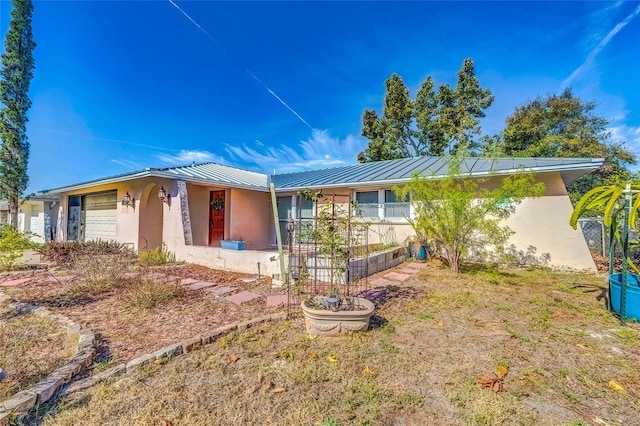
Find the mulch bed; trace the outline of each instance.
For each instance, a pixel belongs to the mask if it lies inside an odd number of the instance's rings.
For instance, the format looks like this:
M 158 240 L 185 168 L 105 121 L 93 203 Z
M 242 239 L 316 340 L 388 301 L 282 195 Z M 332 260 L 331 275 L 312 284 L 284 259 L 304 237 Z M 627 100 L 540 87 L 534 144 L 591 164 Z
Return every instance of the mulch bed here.
M 0 275 L 0 282 L 16 279 L 32 277 L 30 282 L 13 287 L 0 287 L 0 290 L 12 296 L 15 300 L 49 308 L 55 313 L 59 313 L 92 330 L 96 335 L 98 343 L 98 361 L 111 360 L 115 362 L 127 361 L 143 354 L 152 352 L 164 346 L 199 335 L 227 323 L 244 320 L 284 309 L 284 307 L 266 308 L 266 296 L 272 294 L 282 294 L 284 290 L 272 288 L 270 278 L 248 281 L 254 276 L 226 271 L 215 270 L 196 265 L 180 265 L 145 269 L 144 275 L 157 279 L 161 274 L 178 279 L 189 278 L 213 283 L 217 286 L 235 287 L 237 292 L 245 290 L 260 294 L 260 298 L 238 305 L 202 290 L 187 290 L 162 305 L 146 310 L 132 306 L 127 296 L 127 287 L 120 287 L 96 294 L 73 291 L 73 287 L 79 283 L 79 278 L 64 279 L 74 272 L 60 269 L 31 271 Z M 134 286 L 136 281 L 133 277 L 126 286 Z

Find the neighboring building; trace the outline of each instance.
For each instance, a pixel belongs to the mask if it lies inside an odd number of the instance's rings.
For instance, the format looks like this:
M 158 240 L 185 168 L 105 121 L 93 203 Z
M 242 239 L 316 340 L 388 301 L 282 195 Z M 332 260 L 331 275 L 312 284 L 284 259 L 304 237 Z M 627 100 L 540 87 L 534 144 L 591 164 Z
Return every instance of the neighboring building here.
M 33 241 L 42 243 L 55 240 L 56 227 L 55 226 L 58 208 L 56 208 L 57 198 L 37 197 L 30 197 L 20 204 L 18 215 L 18 229 L 22 232 L 29 232 Z M 9 223 L 11 218 L 9 212 L 9 208 L 6 201 L 0 201 L 0 224 L 5 223 Z
M 274 255 L 276 236 L 269 186 L 273 183 L 277 196 L 277 207 L 281 235 L 286 236 L 286 220 L 290 214 L 295 218 L 298 210 L 311 214 L 313 206 L 305 201 L 298 207 L 296 194 L 302 189 L 321 189 L 326 194 L 334 193 L 349 194 L 360 203 L 362 214 L 372 223 L 368 242 L 403 242 L 414 233 L 405 218 L 412 214 L 410 203 L 397 201 L 391 187 L 406 183 L 416 171 L 435 179 L 447 175 L 448 161 L 438 157 L 411 158 L 270 176 L 236 168 L 212 163 L 166 168 L 150 168 L 136 172 L 66 186 L 41 192 L 39 196 L 49 199 L 56 196 L 59 202 L 49 217 L 56 218 L 53 235 L 59 240 L 107 239 L 129 244 L 135 250 L 151 249 L 164 244 L 178 259 L 220 268 L 248 272 L 257 272 L 259 262 L 262 273 L 278 273 L 278 263 L 268 260 Z M 560 268 L 595 269 L 582 235 L 567 224 L 573 210 L 564 185 L 602 166 L 602 160 L 581 158 L 565 159 L 494 159 L 473 158 L 464 161 L 462 172 L 471 176 L 496 178 L 525 170 L 534 172 L 537 180 L 546 183 L 545 196 L 523 201 L 506 223 L 516 232 L 511 240 L 515 248 L 524 252 L 534 247 L 536 255 L 550 254 L 549 265 Z M 245 251 L 224 250 L 220 248 L 220 240 L 244 240 Z

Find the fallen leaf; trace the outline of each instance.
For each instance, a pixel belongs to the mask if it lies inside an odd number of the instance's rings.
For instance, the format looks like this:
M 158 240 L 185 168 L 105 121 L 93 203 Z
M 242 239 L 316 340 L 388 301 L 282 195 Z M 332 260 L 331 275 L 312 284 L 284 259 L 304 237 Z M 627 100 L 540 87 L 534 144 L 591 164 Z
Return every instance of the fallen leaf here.
M 307 340 L 308 339 L 312 340 L 317 338 L 317 335 L 313 334 L 308 334 L 307 336 Z
M 502 365 L 498 365 L 496 369 L 496 370 L 498 374 L 498 378 L 502 379 L 503 378 L 507 375 L 508 371 L 508 369 Z
M 248 395 L 250 395 L 256 392 L 259 388 L 259 386 L 257 385 L 255 385 L 250 387 L 244 392 Z
M 327 355 L 326 359 L 330 362 L 332 363 L 336 363 L 337 361 L 337 357 L 334 355 Z
M 608 384 L 611 389 L 619 393 L 619 394 L 626 395 L 627 393 L 627 391 L 619 384 L 616 381 L 612 380 L 608 383 Z
M 564 318 L 566 316 L 564 312 L 564 311 L 560 310 L 556 310 L 553 314 L 553 317 L 556 318 Z
M 364 374 L 362 375 L 374 376 L 375 374 L 376 373 L 372 370 L 367 366 L 366 366 L 362 373 Z
M 272 393 L 281 393 L 285 392 L 286 389 L 283 387 L 277 387 L 272 390 Z
M 155 365 L 159 365 L 163 364 L 163 360 L 161 359 L 156 359 L 154 362 Z
M 438 328 L 439 327 L 443 327 L 444 325 L 443 321 L 441 320 L 440 319 L 437 323 Z
M 239 356 L 238 356 L 234 354 L 230 355 L 229 358 L 230 362 L 234 363 L 238 361 L 239 360 Z

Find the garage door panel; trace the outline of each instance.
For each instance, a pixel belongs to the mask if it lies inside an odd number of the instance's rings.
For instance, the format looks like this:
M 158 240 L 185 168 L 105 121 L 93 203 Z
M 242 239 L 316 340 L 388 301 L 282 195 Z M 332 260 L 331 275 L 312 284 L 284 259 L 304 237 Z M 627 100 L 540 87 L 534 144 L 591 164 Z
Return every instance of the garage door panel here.
M 84 203 L 85 212 L 84 213 L 84 240 L 107 240 L 116 241 L 117 203 L 117 195 L 115 190 L 107 193 L 95 194 L 85 196 Z
M 116 240 L 116 224 L 117 210 L 90 210 L 86 211 L 85 222 L 85 240 L 94 240 L 98 239 L 105 240 Z

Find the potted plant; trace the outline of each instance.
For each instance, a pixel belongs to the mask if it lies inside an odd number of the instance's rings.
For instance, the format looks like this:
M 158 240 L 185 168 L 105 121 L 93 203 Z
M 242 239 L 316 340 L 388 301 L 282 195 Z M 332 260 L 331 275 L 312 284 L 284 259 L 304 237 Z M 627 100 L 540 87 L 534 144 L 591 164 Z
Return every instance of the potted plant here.
M 335 195 L 330 198 L 324 196 L 319 192 L 301 191 L 302 196 L 317 203 L 315 226 L 307 231 L 305 235 L 306 242 L 313 247 L 315 252 L 307 261 L 307 274 L 317 277 L 326 284 L 323 288 L 328 288 L 328 293 L 324 296 L 315 295 L 302 301 L 301 306 L 304 315 L 307 333 L 332 336 L 355 331 L 363 331 L 368 329 L 369 319 L 375 309 L 373 303 L 365 299 L 351 295 L 349 291 L 349 261 L 352 236 L 355 228 L 366 227 L 366 223 L 352 221 L 351 211 L 358 211 L 352 203 L 337 203 Z
M 640 207 L 640 185 L 627 183 L 624 188 L 614 185 L 599 186 L 586 193 L 577 203 L 570 220 L 571 226 L 576 229 L 578 219 L 584 215 L 587 211 L 596 209 L 602 212 L 604 225 L 609 227 L 609 287 L 608 308 L 620 314 L 620 320 L 624 323 L 627 317 L 640 321 L 640 270 L 631 260 L 629 256 L 630 245 L 637 245 L 637 241 L 632 244 L 629 240 L 629 229 L 636 227 L 637 212 Z M 616 243 L 620 245 L 623 259 L 620 272 L 614 271 Z

